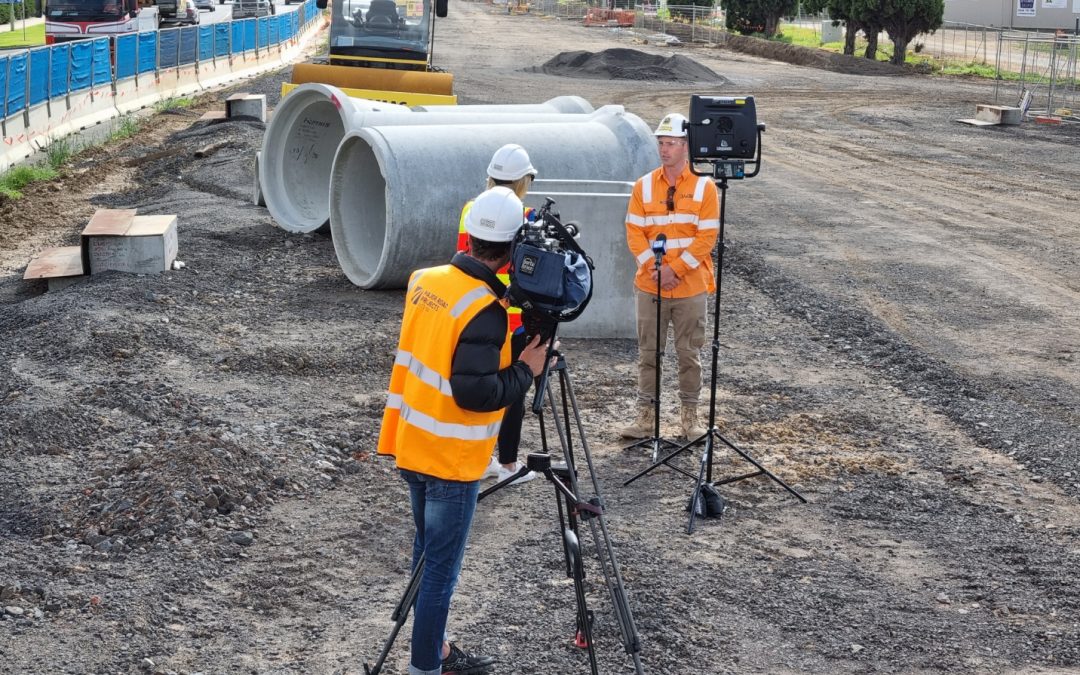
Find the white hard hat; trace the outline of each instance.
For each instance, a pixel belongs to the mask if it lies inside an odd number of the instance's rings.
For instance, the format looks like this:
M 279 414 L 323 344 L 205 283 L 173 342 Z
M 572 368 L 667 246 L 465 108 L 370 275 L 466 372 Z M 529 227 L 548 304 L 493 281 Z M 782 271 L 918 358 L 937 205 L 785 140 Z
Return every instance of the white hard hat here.
M 522 146 L 515 144 L 506 144 L 498 149 L 492 157 L 487 170 L 488 176 L 494 179 L 512 181 L 520 179 L 527 175 L 537 176 L 537 172 L 531 163 L 528 153 Z
M 688 121 L 684 115 L 677 113 L 672 113 L 665 116 L 661 121 L 654 132 L 654 136 L 687 137 L 686 125 Z
M 524 211 L 522 202 L 513 191 L 504 186 L 496 186 L 479 195 L 473 202 L 465 218 L 465 229 L 468 234 L 481 240 L 491 242 L 511 242 L 524 223 Z

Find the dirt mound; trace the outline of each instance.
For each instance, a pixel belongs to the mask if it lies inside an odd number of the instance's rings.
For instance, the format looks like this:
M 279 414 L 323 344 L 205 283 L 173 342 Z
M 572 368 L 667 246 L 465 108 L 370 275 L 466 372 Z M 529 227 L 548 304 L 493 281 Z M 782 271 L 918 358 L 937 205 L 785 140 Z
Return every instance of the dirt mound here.
M 624 48 L 613 48 L 599 52 L 579 51 L 561 52 L 541 66 L 530 68 L 529 72 L 542 72 L 546 74 L 577 78 L 633 80 L 640 81 L 700 82 L 723 83 L 728 80 L 692 59 L 679 55 L 665 57 Z
M 813 67 L 840 73 L 860 75 L 902 75 L 910 72 L 901 67 L 888 63 L 811 48 L 757 38 L 731 34 L 726 37 L 724 46 L 735 51 L 802 66 Z

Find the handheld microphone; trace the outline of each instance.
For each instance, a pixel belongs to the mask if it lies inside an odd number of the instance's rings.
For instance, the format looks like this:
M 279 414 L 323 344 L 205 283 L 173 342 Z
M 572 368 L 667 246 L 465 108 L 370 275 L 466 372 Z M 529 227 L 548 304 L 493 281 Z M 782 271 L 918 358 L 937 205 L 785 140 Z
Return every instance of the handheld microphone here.
M 656 257 L 656 264 L 660 265 L 663 257 L 666 252 L 666 243 L 667 239 L 666 234 L 660 233 L 652 243 L 651 247 Z

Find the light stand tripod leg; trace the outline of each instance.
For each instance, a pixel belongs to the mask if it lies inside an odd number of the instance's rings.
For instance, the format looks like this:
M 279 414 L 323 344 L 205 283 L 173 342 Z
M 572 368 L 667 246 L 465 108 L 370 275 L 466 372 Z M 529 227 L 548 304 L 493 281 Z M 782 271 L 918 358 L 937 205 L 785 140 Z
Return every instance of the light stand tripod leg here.
M 730 442 L 719 433 L 716 426 L 716 393 L 718 370 L 720 303 L 721 299 L 725 245 L 725 220 L 727 183 L 729 179 L 725 176 L 720 178 L 719 187 L 720 191 L 718 249 L 716 272 L 716 291 L 714 301 L 713 324 L 713 339 L 711 347 L 711 369 L 709 419 L 709 428 L 706 434 L 691 442 L 685 447 L 704 441 L 705 445 L 698 476 L 691 499 L 691 509 L 687 530 L 688 534 L 692 533 L 695 519 L 697 502 L 702 498 L 701 493 L 704 485 L 722 485 L 761 475 L 765 475 L 804 503 L 806 499 L 777 476 L 767 470 L 747 453 Z M 758 471 L 712 483 L 712 474 L 714 438 L 720 441 L 754 466 Z

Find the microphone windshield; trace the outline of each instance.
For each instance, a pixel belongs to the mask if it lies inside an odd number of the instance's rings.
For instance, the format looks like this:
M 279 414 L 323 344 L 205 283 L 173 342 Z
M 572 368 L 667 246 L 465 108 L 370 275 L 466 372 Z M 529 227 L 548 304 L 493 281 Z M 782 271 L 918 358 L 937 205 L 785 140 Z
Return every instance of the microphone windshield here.
M 659 234 L 656 238 L 652 243 L 652 250 L 655 252 L 662 253 L 666 252 L 666 240 L 667 238 L 665 234 Z

